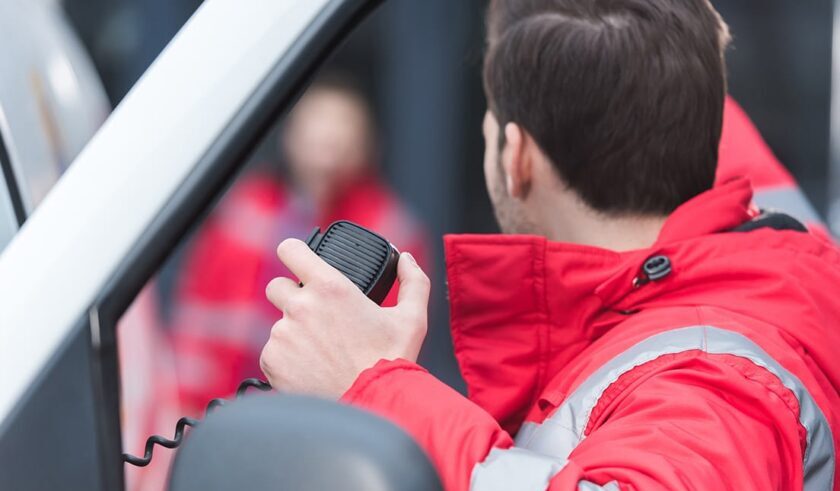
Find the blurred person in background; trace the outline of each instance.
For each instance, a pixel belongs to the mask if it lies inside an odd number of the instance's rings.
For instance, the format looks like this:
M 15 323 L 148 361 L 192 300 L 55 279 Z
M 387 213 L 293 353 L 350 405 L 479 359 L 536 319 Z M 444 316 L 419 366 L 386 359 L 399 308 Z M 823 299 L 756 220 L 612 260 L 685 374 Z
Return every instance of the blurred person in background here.
M 146 440 L 151 435 L 164 435 L 171 438 L 176 423 L 181 416 L 178 388 L 174 376 L 175 364 L 171 347 L 160 319 L 156 282 L 152 281 L 142 291 L 120 320 L 117 331 L 121 378 L 121 412 L 123 447 L 126 453 L 144 457 Z M 170 464 L 175 454 L 158 448 L 154 454 L 154 459 L 145 467 L 125 465 L 126 491 L 155 491 L 165 489 Z
M 277 166 L 264 166 L 243 176 L 234 186 L 188 246 L 183 266 L 177 282 L 172 308 L 172 335 L 182 404 L 189 413 L 200 413 L 211 398 L 230 395 L 243 378 L 259 376 L 259 354 L 276 312 L 265 297 L 265 286 L 270 279 L 288 272 L 276 261 L 275 246 L 286 237 L 306 238 L 316 225 L 323 228 L 337 220 L 350 220 L 380 233 L 402 250 L 411 251 L 424 265 L 427 252 L 423 229 L 382 180 L 377 163 L 377 140 L 374 119 L 368 103 L 354 81 L 344 74 L 328 73 L 316 80 L 297 104 L 280 132 L 279 143 L 288 165 L 286 178 L 282 177 Z M 394 291 L 385 304 L 393 303 Z

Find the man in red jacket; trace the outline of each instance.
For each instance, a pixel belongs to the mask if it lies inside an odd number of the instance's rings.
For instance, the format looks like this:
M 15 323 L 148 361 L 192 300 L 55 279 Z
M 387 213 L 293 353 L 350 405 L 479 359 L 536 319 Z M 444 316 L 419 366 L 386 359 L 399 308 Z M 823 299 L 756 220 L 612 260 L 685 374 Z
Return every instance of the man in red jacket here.
M 737 177 L 714 186 L 725 100 L 724 49 L 728 40 L 727 28 L 707 0 L 491 0 L 484 82 L 490 107 L 484 122 L 487 185 L 505 236 L 450 236 L 445 239 L 454 347 L 469 388 L 469 398 L 461 397 L 414 363 L 425 329 L 429 280 L 405 253 L 399 263 L 400 294 L 396 307 L 380 309 L 299 241 L 285 241 L 277 255 L 302 282 L 280 277 L 269 284 L 266 294 L 283 313 L 263 351 L 260 364 L 274 387 L 338 398 L 390 418 L 415 437 L 433 460 L 448 490 L 835 489 L 835 451 L 840 433 L 840 328 L 840 251 L 787 216 L 758 214 L 749 181 Z

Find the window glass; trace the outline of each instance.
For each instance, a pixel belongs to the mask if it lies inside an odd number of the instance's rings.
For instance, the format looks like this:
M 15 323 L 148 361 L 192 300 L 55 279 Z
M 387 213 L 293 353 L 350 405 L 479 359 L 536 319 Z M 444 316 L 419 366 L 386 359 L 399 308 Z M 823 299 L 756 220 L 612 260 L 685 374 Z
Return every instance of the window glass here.
M 421 264 L 429 266 L 429 239 L 423 223 L 387 181 L 378 160 L 378 141 L 373 109 L 363 89 L 350 74 L 329 70 L 317 77 L 287 118 L 271 132 L 209 216 L 137 298 L 118 326 L 123 395 L 125 450 L 141 454 L 145 438 L 152 433 L 170 435 L 179 416 L 202 417 L 210 399 L 231 396 L 244 378 L 262 377 L 257 361 L 279 312 L 265 299 L 265 286 L 273 277 L 291 275 L 276 258 L 275 247 L 285 238 L 305 239 L 315 226 L 325 227 L 337 220 L 350 220 L 377 231 L 403 250 L 412 252 Z M 161 485 L 171 453 L 160 450 L 150 469 L 136 474 L 129 468 L 130 485 L 138 485 L 136 478 Z M 396 291 L 385 302 L 394 304 Z
M 403 251 L 410 251 L 440 286 L 432 310 L 435 322 L 423 362 L 442 378 L 457 381 L 443 300 L 442 244 L 437 238 L 462 209 L 453 182 L 464 172 L 458 165 L 468 161 L 475 172 L 481 169 L 479 124 L 482 112 L 477 57 L 465 64 L 466 40 L 476 33 L 452 30 L 448 38 L 461 41 L 459 51 L 415 68 L 408 60 L 396 60 L 383 40 L 403 34 L 393 28 L 393 20 L 409 25 L 414 3 L 386 4 L 360 27 L 314 78 L 293 109 L 266 134 L 225 194 L 148 284 L 119 322 L 117 334 L 121 369 L 123 450 L 142 456 L 146 438 L 153 433 L 172 437 L 179 416 L 202 417 L 211 398 L 230 398 L 242 379 L 261 376 L 258 358 L 279 313 L 265 298 L 265 285 L 274 277 L 289 274 L 275 256 L 276 247 L 285 238 L 305 239 L 317 225 L 323 228 L 338 220 L 350 220 L 377 231 Z M 128 489 L 163 489 L 173 452 L 156 446 L 152 464 L 145 468 L 125 467 Z M 416 101 L 395 90 L 413 72 L 446 82 L 430 91 L 429 79 L 411 84 Z M 441 92 L 456 100 L 454 92 L 466 92 L 469 111 L 450 104 L 431 105 L 427 102 Z M 426 15 L 436 23 L 451 13 L 441 1 Z M 420 126 L 425 128 L 412 147 L 402 151 L 396 147 Z M 392 291 L 385 303 L 394 303 L 397 291 Z M 482 183 L 481 174 L 470 174 L 474 182 Z M 474 14 L 477 10 L 464 9 L 461 14 Z M 436 39 L 423 28 L 425 38 Z

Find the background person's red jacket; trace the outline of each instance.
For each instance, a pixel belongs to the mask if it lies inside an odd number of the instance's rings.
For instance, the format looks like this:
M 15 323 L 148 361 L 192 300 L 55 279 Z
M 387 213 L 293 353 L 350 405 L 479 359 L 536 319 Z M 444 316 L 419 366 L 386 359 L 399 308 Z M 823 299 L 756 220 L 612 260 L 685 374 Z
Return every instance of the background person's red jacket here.
M 316 225 L 324 227 L 337 220 L 350 220 L 380 233 L 400 249 L 414 253 L 422 265 L 426 263 L 426 238 L 420 225 L 381 182 L 371 176 L 360 180 L 339 196 L 328 209 L 317 212 L 293 194 L 275 178 L 264 174 L 250 174 L 237 183 L 190 243 L 178 281 L 173 307 L 173 324 L 171 329 L 181 403 L 189 413 L 201 413 L 211 399 L 230 395 L 244 378 L 262 376 L 259 369 L 259 356 L 272 326 L 281 314 L 265 298 L 265 287 L 273 277 L 290 275 L 276 257 L 276 246 L 289 237 L 305 239 Z M 385 303 L 393 303 L 396 292 L 392 291 Z
M 757 207 L 764 209 L 777 209 L 793 216 L 808 226 L 811 231 L 827 238 L 828 232 L 817 213 L 797 185 L 794 179 L 775 156 L 743 109 L 731 98 L 726 98 L 724 122 L 720 148 L 717 185 L 741 176 L 749 178 L 755 191 L 754 201 Z
M 840 433 L 840 328 L 840 254 L 831 243 L 808 233 L 764 229 L 747 233 L 730 231 L 756 216 L 749 182 L 732 177 L 742 172 L 753 178 L 760 190 L 798 191 L 743 114 L 729 101 L 721 159 L 721 184 L 679 208 L 668 220 L 655 245 L 649 249 L 622 253 L 522 236 L 452 236 L 445 238 L 454 348 L 469 389 L 469 399 L 460 396 L 413 363 L 385 360 L 362 374 L 343 399 L 387 417 L 412 434 L 434 461 L 448 490 L 587 489 L 733 489 L 742 490 L 835 489 L 835 451 Z M 645 264 L 663 272 L 663 277 L 651 282 L 642 273 Z M 647 262 L 658 255 L 669 259 L 670 269 L 660 260 Z

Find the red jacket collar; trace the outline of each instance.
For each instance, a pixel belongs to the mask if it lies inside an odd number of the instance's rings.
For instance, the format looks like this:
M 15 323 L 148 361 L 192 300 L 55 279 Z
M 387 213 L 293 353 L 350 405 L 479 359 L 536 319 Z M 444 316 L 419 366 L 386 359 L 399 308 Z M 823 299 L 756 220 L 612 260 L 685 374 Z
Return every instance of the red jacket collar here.
M 753 193 L 747 180 L 739 179 L 722 185 L 691 200 L 676 210 L 666 222 L 656 243 L 649 249 L 620 253 L 593 247 L 551 242 L 542 237 L 499 235 L 451 235 L 444 238 L 451 311 L 451 324 L 455 351 L 472 399 L 491 413 L 510 431 L 518 426 L 549 380 L 579 352 L 624 318 L 618 312 L 633 309 L 673 287 L 671 278 L 645 288 L 634 289 L 633 282 L 645 260 L 653 255 L 664 254 L 675 259 L 675 274 L 683 265 L 691 263 L 696 247 L 686 248 L 685 242 L 697 243 L 696 238 L 733 229 L 753 217 L 749 205 Z
M 660 245 L 710 234 L 730 230 L 742 224 L 754 216 L 750 206 L 753 194 L 750 183 L 746 179 L 736 178 L 720 185 L 687 202 L 674 211 L 664 225 L 655 244 Z

